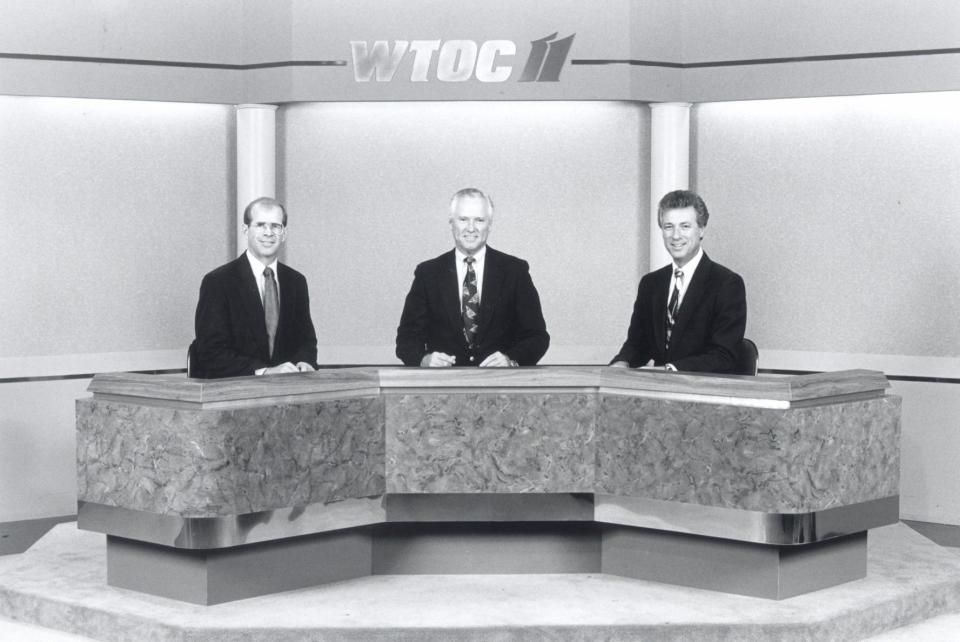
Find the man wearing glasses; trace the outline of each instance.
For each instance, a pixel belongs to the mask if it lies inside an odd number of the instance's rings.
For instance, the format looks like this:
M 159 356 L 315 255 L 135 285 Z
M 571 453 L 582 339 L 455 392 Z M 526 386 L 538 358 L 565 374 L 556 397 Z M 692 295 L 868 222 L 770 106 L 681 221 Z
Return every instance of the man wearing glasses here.
M 316 368 L 317 341 L 310 310 L 307 282 L 302 274 L 278 261 L 277 257 L 287 234 L 287 214 L 282 205 L 273 198 L 262 197 L 253 201 L 245 208 L 243 230 L 247 239 L 248 250 L 236 259 L 208 273 L 202 280 L 195 319 L 196 338 L 190 365 L 191 377 L 212 378 L 310 371 Z

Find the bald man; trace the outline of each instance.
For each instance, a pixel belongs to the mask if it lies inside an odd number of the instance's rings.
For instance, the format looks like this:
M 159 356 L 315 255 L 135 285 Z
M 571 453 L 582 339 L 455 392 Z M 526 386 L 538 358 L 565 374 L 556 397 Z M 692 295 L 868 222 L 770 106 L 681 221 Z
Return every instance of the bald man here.
M 249 249 L 236 259 L 207 274 L 202 281 L 195 319 L 196 338 L 191 373 L 196 378 L 215 378 L 283 373 L 315 370 L 317 355 L 317 340 L 311 316 L 307 282 L 302 274 L 278 261 L 278 254 L 287 237 L 287 213 L 276 199 L 263 197 L 255 200 L 245 208 L 243 229 Z

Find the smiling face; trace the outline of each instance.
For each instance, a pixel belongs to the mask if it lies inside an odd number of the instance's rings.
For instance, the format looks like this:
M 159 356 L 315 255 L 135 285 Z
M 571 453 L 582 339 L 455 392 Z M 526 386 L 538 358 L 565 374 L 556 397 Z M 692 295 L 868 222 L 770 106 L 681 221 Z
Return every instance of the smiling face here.
M 249 251 L 263 264 L 268 265 L 272 262 L 278 253 L 285 239 L 286 230 L 283 221 L 283 212 L 280 207 L 270 204 L 257 204 L 250 213 L 250 223 L 243 226 L 243 230 L 246 236 Z
M 683 208 L 664 210 L 660 220 L 660 226 L 663 237 L 664 244 L 668 252 L 679 267 L 683 266 L 695 256 L 699 250 L 704 233 L 704 228 L 697 223 L 697 217 L 695 208 L 691 206 Z
M 461 197 L 455 203 L 450 219 L 451 229 L 456 247 L 466 254 L 471 256 L 485 246 L 492 224 L 492 214 L 486 200 L 480 197 Z

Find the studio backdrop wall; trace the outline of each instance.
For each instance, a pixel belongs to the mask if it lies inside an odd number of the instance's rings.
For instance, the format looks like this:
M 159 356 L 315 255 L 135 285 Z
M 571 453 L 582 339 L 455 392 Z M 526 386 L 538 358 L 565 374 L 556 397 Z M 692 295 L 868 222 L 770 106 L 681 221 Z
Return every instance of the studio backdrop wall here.
M 416 264 L 454 247 L 448 221 L 450 196 L 462 187 L 475 186 L 492 195 L 496 208 L 489 246 L 526 259 L 540 295 L 552 345 L 541 363 L 607 363 L 624 339 L 639 276 L 647 267 L 648 234 L 645 210 L 649 181 L 649 111 L 646 105 L 610 102 L 436 102 L 394 103 L 309 103 L 284 106 L 278 116 L 280 192 L 290 211 L 290 234 L 285 252 L 289 262 L 308 276 L 321 363 L 367 363 L 400 365 L 393 352 L 396 329 Z
M 192 319 L 200 280 L 204 272 L 227 259 L 233 234 L 233 106 L 0 96 L 0 192 L 3 196 L 3 226 L 9 235 L 0 319 L 0 438 L 0 522 L 76 512 L 74 432 L 74 399 L 84 396 L 88 379 L 71 377 L 106 371 L 182 367 L 186 348 L 193 335 Z
M 903 396 L 901 471 L 901 514 L 904 518 L 960 525 L 960 472 L 955 464 L 960 447 L 960 229 L 960 92 L 929 93 L 699 104 L 694 108 L 694 182 L 722 226 L 710 223 L 705 246 L 743 274 L 747 284 L 749 316 L 748 333 L 760 344 L 762 369 L 823 370 L 871 368 L 884 371 L 893 381 L 892 393 Z

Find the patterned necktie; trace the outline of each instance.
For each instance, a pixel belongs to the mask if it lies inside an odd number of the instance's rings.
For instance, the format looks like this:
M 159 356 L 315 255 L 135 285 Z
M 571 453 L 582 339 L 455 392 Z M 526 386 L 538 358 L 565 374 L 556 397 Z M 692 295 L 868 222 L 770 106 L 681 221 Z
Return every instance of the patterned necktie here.
M 471 348 L 475 347 L 476 337 L 478 329 L 479 298 L 476 273 L 473 267 L 475 257 L 465 257 L 467 268 L 462 287 L 462 315 L 465 339 Z
M 272 269 L 268 267 L 263 270 L 264 282 L 263 307 L 264 307 L 266 327 L 268 336 L 269 354 L 272 359 L 275 339 L 279 317 L 278 291 L 276 282 L 273 277 L 273 273 Z
M 667 309 L 666 342 L 666 348 L 669 349 L 670 340 L 680 305 L 680 291 L 683 281 L 683 273 L 680 269 L 676 269 L 674 273 L 675 281 L 675 285 Z

